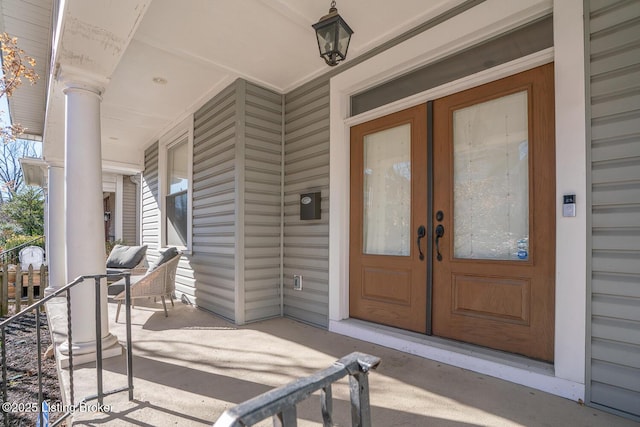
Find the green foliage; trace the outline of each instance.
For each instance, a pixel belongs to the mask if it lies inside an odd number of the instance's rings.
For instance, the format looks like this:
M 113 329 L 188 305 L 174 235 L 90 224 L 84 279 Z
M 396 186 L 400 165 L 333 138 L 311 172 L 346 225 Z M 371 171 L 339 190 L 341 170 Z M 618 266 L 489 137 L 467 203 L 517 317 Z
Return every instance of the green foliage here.
M 13 223 L 5 222 L 4 217 L 0 226 L 0 245 L 4 246 L 4 242 L 5 242 L 13 236 L 20 233 L 20 227 Z
M 4 246 L 8 249 L 14 248 L 23 244 L 30 242 L 39 237 L 40 236 L 20 235 L 13 235 L 5 241 Z M 44 239 L 40 239 L 30 244 L 33 246 L 38 246 L 45 249 L 44 244 Z
M 20 234 L 30 236 L 38 236 L 44 234 L 44 200 L 42 190 L 35 187 L 27 187 L 20 192 L 14 195 L 12 200 L 1 204 L 0 212 L 4 220 L 9 224 L 13 224 L 19 228 Z
M 28 244 L 32 246 L 38 246 L 45 249 L 45 243 L 44 238 L 37 236 L 31 236 L 16 234 L 7 238 L 2 243 L 2 247 L 0 252 L 9 251 L 2 256 L 2 261 L 11 264 L 18 264 L 19 249 L 16 249 L 24 244 Z

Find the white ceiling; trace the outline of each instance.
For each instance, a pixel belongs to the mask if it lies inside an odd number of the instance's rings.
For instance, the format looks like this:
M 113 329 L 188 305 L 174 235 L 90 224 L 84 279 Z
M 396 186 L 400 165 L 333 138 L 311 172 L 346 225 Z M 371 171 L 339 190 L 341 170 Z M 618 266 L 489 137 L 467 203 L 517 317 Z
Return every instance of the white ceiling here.
M 103 157 L 113 169 L 134 170 L 142 165 L 144 148 L 184 117 L 240 76 L 281 93 L 285 93 L 305 82 L 330 70 L 319 56 L 312 24 L 328 12 L 330 1 L 308 0 L 134 0 L 66 0 L 63 5 L 64 19 L 59 43 L 54 43 L 56 65 L 62 72 L 50 87 L 44 149 L 45 157 L 52 160 L 63 158 L 64 125 L 63 77 L 67 71 L 84 72 L 103 79 L 105 88 L 101 110 Z M 348 55 L 348 61 L 464 1 L 460 0 L 343 0 L 337 2 L 338 11 L 354 31 Z M 154 78 L 162 78 L 166 83 L 154 83 Z

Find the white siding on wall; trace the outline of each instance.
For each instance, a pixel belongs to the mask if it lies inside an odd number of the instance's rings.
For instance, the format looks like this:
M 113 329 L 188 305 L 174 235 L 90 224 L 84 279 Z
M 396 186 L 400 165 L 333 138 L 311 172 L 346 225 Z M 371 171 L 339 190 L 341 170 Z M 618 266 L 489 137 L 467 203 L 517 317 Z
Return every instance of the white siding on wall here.
M 591 325 L 588 396 L 591 403 L 640 417 L 640 1 L 591 0 L 587 1 L 589 40 L 587 52 L 589 56 L 591 140 L 591 216 L 592 220 L 591 241 Z
M 285 101 L 285 172 L 284 279 L 284 309 L 285 315 L 310 323 L 325 327 L 328 325 L 328 258 L 329 236 L 329 82 L 327 78 L 310 83 L 287 94 Z M 321 219 L 301 221 L 299 217 L 299 207 L 300 193 L 321 191 Z M 303 275 L 303 291 L 293 291 L 293 274 Z

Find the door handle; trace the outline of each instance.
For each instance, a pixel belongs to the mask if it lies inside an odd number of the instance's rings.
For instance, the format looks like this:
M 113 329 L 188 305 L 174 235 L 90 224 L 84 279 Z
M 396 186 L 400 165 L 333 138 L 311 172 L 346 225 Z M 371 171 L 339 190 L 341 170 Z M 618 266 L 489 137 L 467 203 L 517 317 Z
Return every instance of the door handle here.
M 444 235 L 445 230 L 443 225 L 439 224 L 435 229 L 435 239 L 436 253 L 436 257 L 438 261 L 442 261 L 442 256 L 440 252 L 439 243 L 440 238 Z
M 417 245 L 419 253 L 419 258 L 420 260 L 424 260 L 424 254 L 422 251 L 420 244 L 421 239 L 425 237 L 426 233 L 426 228 L 422 225 L 420 225 L 417 230 Z

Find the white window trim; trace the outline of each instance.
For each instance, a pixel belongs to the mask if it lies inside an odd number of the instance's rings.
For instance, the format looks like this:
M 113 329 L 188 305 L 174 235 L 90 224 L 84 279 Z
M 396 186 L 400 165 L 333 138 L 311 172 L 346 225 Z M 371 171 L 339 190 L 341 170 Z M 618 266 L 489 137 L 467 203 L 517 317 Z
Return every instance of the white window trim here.
M 192 250 L 192 216 L 193 194 L 193 151 L 194 129 L 194 119 L 192 114 L 183 121 L 161 137 L 159 141 L 158 168 L 158 207 L 160 212 L 159 237 L 159 249 L 168 247 L 167 243 L 166 216 L 167 174 L 167 155 L 168 149 L 187 136 L 187 175 L 188 179 L 187 202 L 187 246 L 177 246 L 177 249 L 185 253 L 190 254 Z

